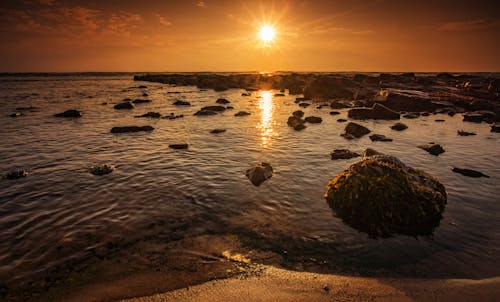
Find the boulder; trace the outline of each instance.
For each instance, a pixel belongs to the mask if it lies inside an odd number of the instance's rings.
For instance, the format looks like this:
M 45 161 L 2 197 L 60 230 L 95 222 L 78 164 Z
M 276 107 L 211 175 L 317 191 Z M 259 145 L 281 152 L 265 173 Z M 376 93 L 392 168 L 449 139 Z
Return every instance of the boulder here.
M 347 149 L 335 149 L 331 154 L 331 158 L 332 160 L 343 159 L 348 159 L 361 156 L 360 155 L 360 154 L 353 152 Z
M 390 138 L 387 138 L 385 135 L 377 134 L 372 134 L 374 135 L 370 135 L 369 137 L 371 141 L 375 141 L 390 142 L 394 140 Z
M 245 111 L 240 111 L 236 113 L 235 116 L 237 117 L 241 117 L 250 115 L 250 113 Z
M 365 157 L 360 161 L 353 164 L 334 179 L 329 182 L 327 191 L 325 195 L 326 201 L 337 217 L 341 218 L 344 223 L 357 230 L 366 233 L 372 238 L 383 237 L 391 237 L 397 235 L 418 236 L 431 235 L 440 222 L 447 200 L 447 194 L 445 188 L 437 179 L 422 171 L 407 166 L 395 157 L 379 154 Z
M 445 152 L 445 151 L 442 147 L 442 146 L 433 142 L 430 142 L 430 143 L 423 145 L 419 145 L 418 148 L 420 148 L 424 150 L 433 155 L 437 156 Z
M 349 122 L 346 126 L 344 130 L 345 130 L 345 133 L 341 135 L 343 136 L 350 135 L 354 137 L 355 138 L 359 138 L 371 132 L 369 129 L 363 126 L 353 122 Z
M 251 181 L 254 186 L 260 186 L 263 182 L 272 177 L 273 171 L 273 169 L 271 165 L 267 163 L 261 163 L 255 167 L 247 170 L 245 174 L 250 181 Z
M 355 119 L 370 119 L 391 120 L 400 120 L 400 114 L 390 109 L 385 106 L 378 103 L 376 103 L 370 108 L 353 108 L 348 111 L 348 117 Z
M 176 150 L 183 149 L 188 149 L 188 144 L 186 143 L 182 143 L 178 144 L 169 144 L 169 148 L 174 149 L 178 149 Z
M 135 132 L 139 132 L 143 131 L 148 132 L 152 131 L 155 129 L 151 126 L 123 126 L 119 127 L 114 127 L 111 129 L 111 133 L 122 133 Z
M 181 100 L 176 100 L 173 104 L 173 105 L 178 106 L 190 106 L 191 104 L 190 102 Z
M 402 123 L 396 123 L 390 127 L 392 129 L 398 131 L 402 131 L 408 128 L 408 126 Z
M 228 104 L 231 102 L 229 101 L 228 100 L 223 98 L 220 98 L 216 100 L 216 103 L 219 104 Z
M 99 176 L 105 175 L 110 173 L 116 168 L 112 165 L 105 164 L 103 165 L 95 166 L 91 167 L 90 172 L 92 174 Z
M 305 121 L 309 123 L 320 123 L 322 122 L 322 118 L 314 116 L 309 116 L 305 118 Z
M 80 111 L 72 109 L 71 110 L 67 110 L 61 113 L 55 114 L 53 115 L 56 117 L 76 118 L 78 118 L 82 116 L 80 112 Z
M 10 180 L 22 178 L 26 177 L 29 173 L 25 170 L 18 170 L 20 171 L 16 171 L 8 172 L 5 176 L 5 178 Z
M 489 176 L 478 171 L 474 170 L 461 168 L 453 167 L 452 170 L 453 172 L 461 174 L 465 176 L 472 177 L 476 178 L 483 177 L 489 178 Z
M 132 102 L 128 101 L 126 102 L 119 103 L 115 105 L 114 104 L 114 109 L 120 110 L 127 109 L 131 109 L 135 108 L 134 104 Z

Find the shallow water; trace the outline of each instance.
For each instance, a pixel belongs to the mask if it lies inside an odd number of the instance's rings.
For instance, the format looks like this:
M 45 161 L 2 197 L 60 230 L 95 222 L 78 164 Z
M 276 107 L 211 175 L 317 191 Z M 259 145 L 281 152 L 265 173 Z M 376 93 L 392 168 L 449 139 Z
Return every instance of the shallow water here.
M 302 110 L 308 115 L 322 116 L 324 123 L 308 126 L 304 131 L 296 132 L 286 125 L 287 118 L 297 107 L 294 96 L 274 97 L 275 91 L 254 92 L 250 97 L 241 97 L 242 89 L 222 92 L 202 91 L 194 87 L 171 87 L 164 84 L 133 82 L 130 75 L 111 76 L 0 77 L 0 84 L 0 174 L 23 168 L 31 172 L 27 178 L 16 180 L 0 179 L 0 279 L 8 281 L 22 280 L 72 260 L 84 258 L 94 248 L 106 243 L 144 236 L 149 233 L 148 224 L 159 221 L 172 225 L 202 219 L 196 231 L 231 230 L 249 231 L 266 238 L 286 238 L 306 243 L 306 252 L 314 254 L 316 246 L 326 245 L 335 249 L 334 256 L 349 259 L 363 258 L 378 267 L 399 267 L 402 274 L 441 275 L 476 277 L 499 274 L 496 264 L 500 254 L 499 152 L 500 134 L 490 133 L 488 124 L 462 123 L 462 116 L 434 115 L 413 120 L 403 120 L 410 128 L 402 132 L 390 130 L 391 121 L 371 121 L 359 122 L 377 133 L 393 138 L 394 142 L 371 142 L 367 136 L 350 142 L 339 136 L 345 124 L 335 121 L 347 115 L 329 116 L 329 108 L 316 109 L 314 105 Z M 432 238 L 399 237 L 374 241 L 344 225 L 334 216 L 323 198 L 327 182 L 357 159 L 332 161 L 329 154 L 333 149 L 346 148 L 361 152 L 366 146 L 398 157 L 407 164 L 425 171 L 440 179 L 448 190 L 448 204 L 442 222 Z M 272 179 L 255 188 L 244 175 L 245 170 L 260 162 L 271 163 L 275 172 Z M 216 116 L 198 117 L 193 115 L 201 106 L 214 105 L 218 97 L 227 98 L 235 108 Z M 151 125 L 156 129 L 150 133 L 110 134 L 112 126 Z M 146 98 L 154 101 L 149 104 L 138 104 L 134 110 L 116 110 L 111 107 L 125 98 Z M 452 165 L 480 170 L 492 178 L 468 178 L 449 170 Z M 415 146 L 431 141 L 439 142 L 447 151 L 437 158 Z M 184 118 L 172 120 L 133 118 L 149 111 L 158 111 L 163 114 L 185 114 Z M 87 173 L 91 166 L 106 163 L 117 166 L 113 173 L 100 177 Z M 83 112 L 81 119 L 60 119 L 51 115 L 73 108 Z M 38 107 L 19 118 L 7 117 L 16 107 Z M 189 150 L 171 150 L 168 144 L 189 142 Z M 171 105 L 177 99 L 188 100 L 194 106 L 180 107 Z M 460 129 L 476 132 L 478 136 L 462 137 L 455 133 Z M 251 111 L 251 116 L 234 117 L 239 110 Z M 226 128 L 226 133 L 209 134 L 213 128 Z M 147 84 L 147 89 L 130 88 Z M 444 123 L 434 122 L 436 118 L 446 119 Z

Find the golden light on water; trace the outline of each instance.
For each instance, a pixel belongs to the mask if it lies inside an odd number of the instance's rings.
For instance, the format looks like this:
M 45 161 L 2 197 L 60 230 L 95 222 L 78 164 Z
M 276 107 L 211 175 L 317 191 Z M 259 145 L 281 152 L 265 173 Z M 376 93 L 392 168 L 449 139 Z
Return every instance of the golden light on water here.
M 259 94 L 260 98 L 259 99 L 259 108 L 261 111 L 261 120 L 259 126 L 261 133 L 262 147 L 269 147 L 271 138 L 275 135 L 273 128 L 273 118 L 274 110 L 273 95 L 272 91 L 260 91 Z

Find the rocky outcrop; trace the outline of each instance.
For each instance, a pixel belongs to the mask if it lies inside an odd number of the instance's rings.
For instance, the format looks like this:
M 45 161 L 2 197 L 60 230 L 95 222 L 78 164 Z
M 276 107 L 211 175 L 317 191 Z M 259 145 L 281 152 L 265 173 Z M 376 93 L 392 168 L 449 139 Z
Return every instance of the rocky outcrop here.
M 348 117 L 355 119 L 370 119 L 391 120 L 400 120 L 400 114 L 392 110 L 381 104 L 376 103 L 370 108 L 353 108 L 348 111 Z
M 328 184 L 328 190 L 325 195 L 326 201 L 337 217 L 341 218 L 344 223 L 359 231 L 367 233 L 371 237 L 389 237 L 397 235 L 420 236 L 431 235 L 440 222 L 447 200 L 447 194 L 445 188 L 437 179 L 422 171 L 407 166 L 395 157 L 384 155 L 374 155 L 365 157 L 342 172 Z
M 61 113 L 55 114 L 54 113 L 54 117 L 58 117 L 73 118 L 78 118 L 82 116 L 81 112 L 77 110 L 73 109 L 69 110 L 67 110 Z
M 118 127 L 114 127 L 111 129 L 111 133 L 122 133 L 135 132 L 139 132 L 143 131 L 148 132 L 152 131 L 155 129 L 151 126 L 122 126 Z
M 245 174 L 254 186 L 259 186 L 265 181 L 272 177 L 273 171 L 273 169 L 271 165 L 267 163 L 262 163 L 251 169 L 246 170 Z

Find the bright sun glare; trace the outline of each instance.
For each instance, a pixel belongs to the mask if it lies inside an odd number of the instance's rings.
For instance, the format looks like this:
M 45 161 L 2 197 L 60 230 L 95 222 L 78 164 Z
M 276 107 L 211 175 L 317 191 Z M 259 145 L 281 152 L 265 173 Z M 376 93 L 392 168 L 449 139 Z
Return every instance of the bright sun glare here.
M 265 43 L 269 43 L 273 41 L 275 39 L 276 33 L 275 29 L 271 26 L 269 25 L 265 25 L 261 27 L 259 31 L 259 38 Z

